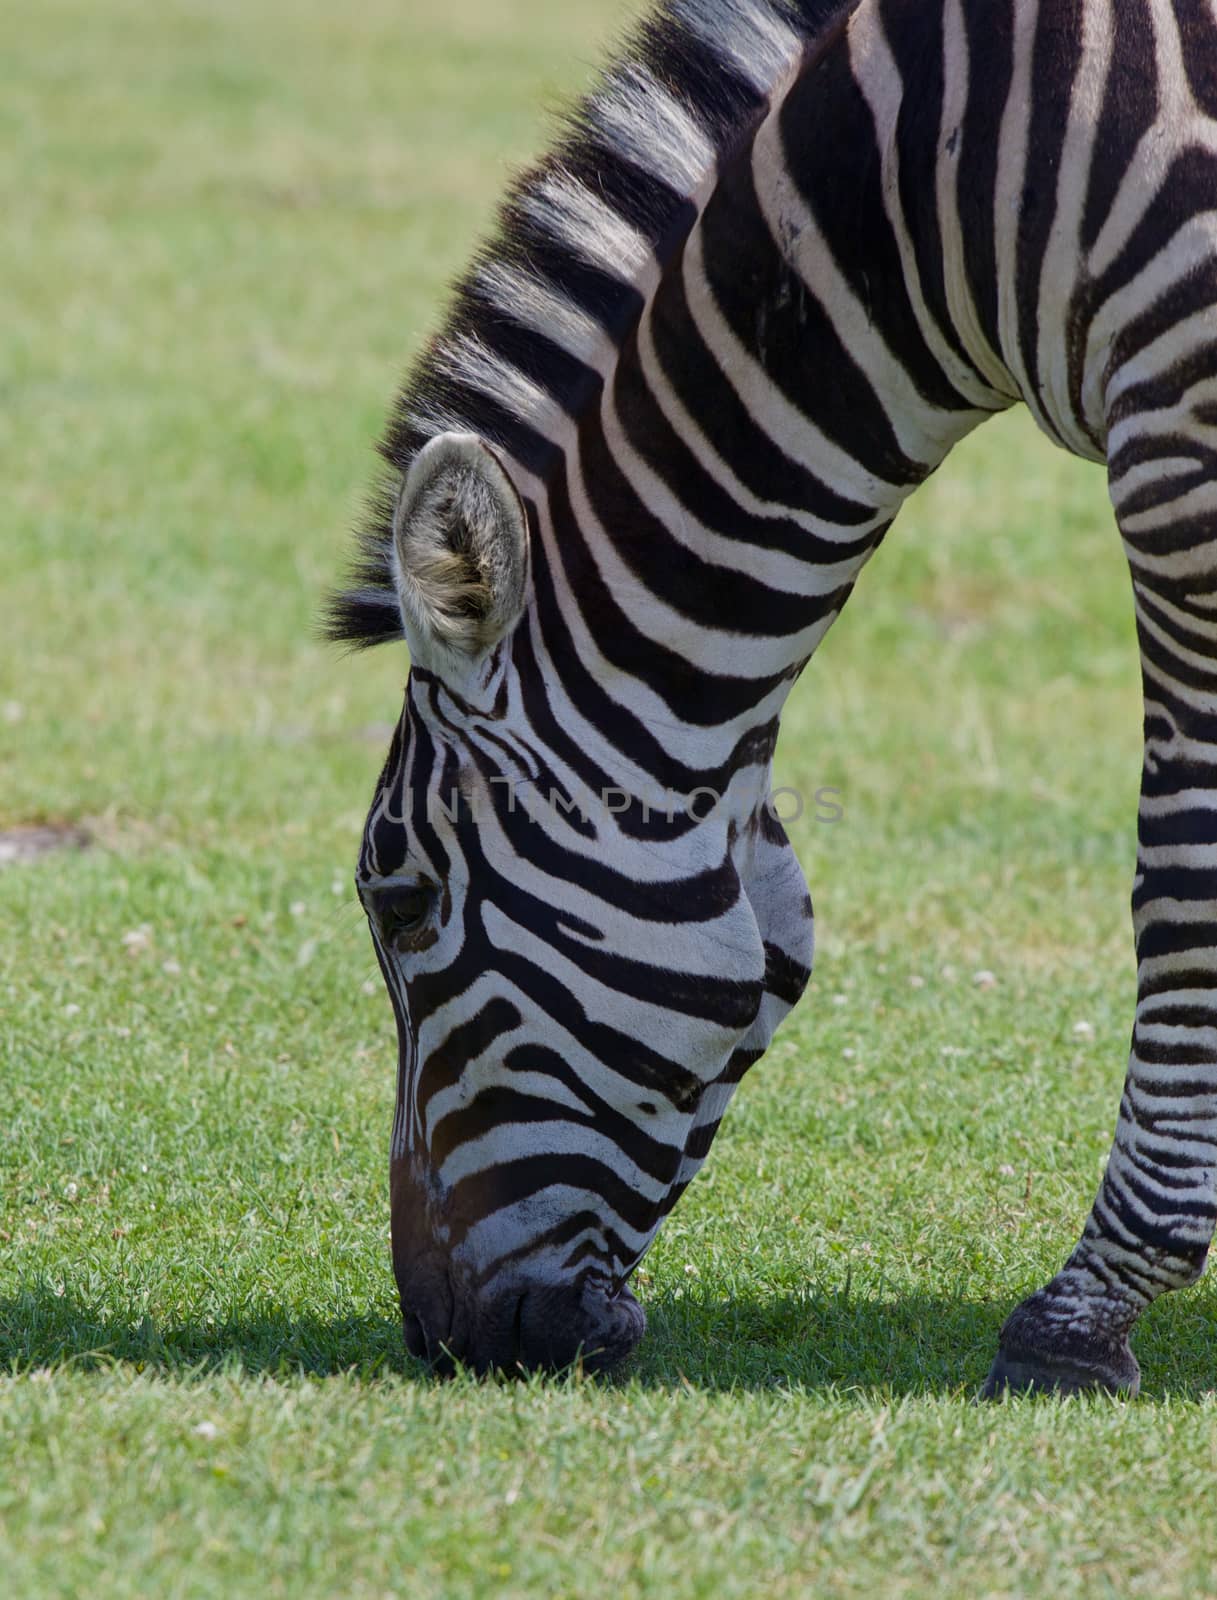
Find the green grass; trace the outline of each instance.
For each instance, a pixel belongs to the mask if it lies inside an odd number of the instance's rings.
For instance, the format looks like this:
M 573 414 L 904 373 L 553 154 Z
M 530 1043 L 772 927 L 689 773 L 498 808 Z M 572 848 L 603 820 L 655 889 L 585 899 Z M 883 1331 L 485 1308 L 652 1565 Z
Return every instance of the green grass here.
M 82 821 L 97 847 L 0 873 L 0 1574 L 13 1596 L 756 1595 L 1191 1595 L 1213 1591 L 1217 1301 L 1206 1286 L 1154 1308 L 1138 1337 L 1147 1397 L 1138 1403 L 972 1404 L 1006 1309 L 1054 1270 L 1077 1236 L 1111 1138 L 1134 995 L 1128 916 L 1140 720 L 1128 587 L 1099 472 L 1054 453 L 1021 416 L 990 424 L 917 497 L 794 697 L 780 755 L 782 782 L 842 789 L 845 821 L 796 829 L 821 920 L 814 989 L 742 1090 L 706 1171 L 665 1228 L 641 1278 L 652 1330 L 621 1382 L 433 1383 L 402 1354 L 390 1275 L 385 1170 L 393 1075 L 392 1022 L 349 885 L 359 828 L 402 689 L 400 652 L 345 663 L 314 642 L 317 600 L 340 564 L 391 388 L 504 182 L 623 11 L 606 0 L 419 1 L 45 0 L 6 26 L 0 76 L 0 453 L 6 502 L 0 632 L 0 822 Z

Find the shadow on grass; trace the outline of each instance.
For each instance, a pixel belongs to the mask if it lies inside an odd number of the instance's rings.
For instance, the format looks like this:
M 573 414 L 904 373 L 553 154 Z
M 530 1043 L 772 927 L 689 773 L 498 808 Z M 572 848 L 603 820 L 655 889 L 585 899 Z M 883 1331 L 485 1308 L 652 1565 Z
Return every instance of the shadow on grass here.
M 935 1297 L 911 1293 L 891 1298 L 851 1295 L 847 1290 L 810 1287 L 764 1297 L 717 1298 L 688 1293 L 648 1300 L 648 1333 L 628 1375 L 650 1387 L 686 1383 L 700 1389 L 758 1389 L 771 1388 L 865 1390 L 894 1395 L 944 1393 L 978 1387 L 987 1373 L 1006 1308 L 959 1297 Z
M 135 1311 L 128 1315 L 89 1305 L 69 1294 L 59 1295 L 40 1283 L 0 1300 L 0 1372 L 66 1365 L 85 1370 L 123 1365 L 185 1376 L 235 1368 L 248 1374 L 300 1374 L 322 1378 L 346 1372 L 369 1381 L 391 1372 L 423 1379 L 427 1369 L 405 1353 L 399 1316 L 369 1313 L 328 1316 L 294 1312 L 266 1304 L 232 1317 L 175 1322 Z
M 1000 1310 L 960 1300 L 937 1300 L 914 1296 L 884 1302 L 812 1290 L 752 1298 L 658 1297 L 648 1303 L 649 1330 L 638 1353 L 615 1380 L 662 1388 L 693 1386 L 700 1389 L 866 1387 L 901 1393 L 953 1390 L 983 1378 L 1001 1319 Z M 234 1368 L 252 1374 L 299 1374 L 321 1378 L 347 1372 L 367 1381 L 390 1373 L 427 1382 L 428 1369 L 405 1353 L 398 1316 L 370 1314 L 329 1317 L 262 1306 L 228 1319 L 174 1323 L 138 1313 L 124 1316 L 36 1284 L 0 1302 L 0 1370 L 24 1370 L 67 1364 L 79 1369 L 128 1365 L 186 1376 Z
M 797 1292 L 757 1298 L 659 1297 L 648 1303 L 649 1331 L 629 1375 L 647 1386 L 672 1386 L 682 1382 L 707 1390 L 785 1387 L 807 1391 L 834 1389 L 886 1396 L 977 1396 L 996 1351 L 1002 1322 L 1029 1285 L 1000 1303 L 977 1300 L 967 1294 L 932 1296 L 913 1293 L 883 1298 L 809 1286 Z M 1132 1339 L 1142 1370 L 1142 1394 L 1148 1399 L 1201 1400 L 1217 1393 L 1217 1282 L 1208 1282 L 1191 1290 L 1163 1297 L 1143 1317 Z
M 985 1377 L 1008 1306 L 955 1297 L 912 1294 L 883 1299 L 812 1287 L 796 1292 L 723 1298 L 684 1294 L 648 1300 L 649 1331 L 635 1356 L 612 1382 L 658 1389 L 852 1391 L 889 1396 L 974 1395 Z M 142 1314 L 113 1314 L 39 1285 L 0 1300 L 0 1372 L 66 1365 L 81 1370 L 129 1366 L 184 1378 L 232 1370 L 251 1375 L 329 1377 L 345 1374 L 367 1382 L 392 1374 L 416 1382 L 434 1382 L 426 1366 L 406 1355 L 397 1314 L 328 1316 L 261 1306 L 225 1319 L 173 1323 Z M 1197 1400 L 1217 1388 L 1217 1295 L 1208 1290 L 1158 1303 L 1135 1337 L 1147 1396 Z

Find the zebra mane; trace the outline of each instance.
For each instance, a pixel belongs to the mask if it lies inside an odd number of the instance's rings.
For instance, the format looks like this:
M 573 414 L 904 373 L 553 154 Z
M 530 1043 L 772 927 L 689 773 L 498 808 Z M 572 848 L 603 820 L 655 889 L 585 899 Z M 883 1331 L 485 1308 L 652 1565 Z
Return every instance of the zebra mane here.
M 327 638 L 359 649 L 403 636 L 390 560 L 393 508 L 402 480 L 417 452 L 437 433 L 474 432 L 542 478 L 554 460 L 559 418 L 575 419 L 604 382 L 605 348 L 614 356 L 642 313 L 644 275 L 674 258 L 697 219 L 693 196 L 760 118 L 773 85 L 803 57 L 853 0 L 663 0 L 657 9 L 641 21 L 591 91 L 565 117 L 549 152 L 515 182 L 501 208 L 497 228 L 456 286 L 445 326 L 417 361 L 398 398 L 378 449 L 387 466 L 369 501 L 348 588 L 331 596 L 323 623 Z

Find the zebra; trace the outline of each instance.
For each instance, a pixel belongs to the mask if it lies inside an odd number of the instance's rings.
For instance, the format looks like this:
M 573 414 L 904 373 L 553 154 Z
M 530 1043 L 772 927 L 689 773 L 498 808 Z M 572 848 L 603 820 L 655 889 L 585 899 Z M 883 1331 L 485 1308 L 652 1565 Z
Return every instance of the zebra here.
M 1144 690 L 1144 760 L 1132 905 L 1139 995 L 1114 1144 L 1082 1237 L 1059 1273 L 1006 1320 L 984 1392 L 1139 1388 L 1129 1331 L 1152 1299 L 1201 1275 L 1217 1212 L 1217 111 L 1217 14 L 1199 0 L 659 0 L 504 201 L 497 229 L 456 287 L 446 323 L 408 377 L 381 443 L 384 460 L 349 587 L 331 599 L 329 632 L 354 647 L 405 637 L 412 670 L 362 839 L 356 882 L 397 1023 L 399 1054 L 390 1168 L 393 1261 L 408 1349 L 443 1369 L 610 1368 L 635 1348 L 646 1322 L 628 1282 L 666 1215 L 700 1167 L 736 1086 L 806 988 L 815 927 L 807 884 L 768 794 L 782 704 L 907 497 L 975 425 L 1021 400 L 1047 437 L 1079 457 L 1103 463 L 1132 578 Z

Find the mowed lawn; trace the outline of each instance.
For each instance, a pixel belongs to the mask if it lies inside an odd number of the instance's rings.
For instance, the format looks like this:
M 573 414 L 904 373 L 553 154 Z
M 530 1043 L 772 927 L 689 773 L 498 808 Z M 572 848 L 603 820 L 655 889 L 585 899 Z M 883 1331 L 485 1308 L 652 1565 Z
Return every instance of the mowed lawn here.
M 792 701 L 779 780 L 841 790 L 844 820 L 794 827 L 819 911 L 819 966 L 808 998 L 742 1089 L 712 1156 L 639 1274 L 651 1332 L 620 1381 L 433 1382 L 402 1353 L 388 1253 L 386 1158 L 394 1063 L 392 1020 L 350 884 L 360 825 L 399 702 L 406 661 L 398 649 L 348 661 L 315 642 L 317 605 L 341 565 L 390 393 L 505 182 L 626 12 L 612 0 L 162 0 L 41 0 L 6 18 L 0 64 L 0 829 L 36 822 L 84 827 L 93 847 L 0 871 L 0 1590 L 12 1596 L 1193 1596 L 1217 1589 L 1217 1299 L 1206 1285 L 1153 1310 L 1138 1335 L 1145 1399 L 975 1405 L 1004 1313 L 1064 1259 L 1089 1207 L 1114 1125 L 1135 990 L 1128 914 L 1140 738 L 1137 673 L 1126 575 L 1099 471 L 1055 453 L 1020 414 L 989 425 L 914 500 Z

